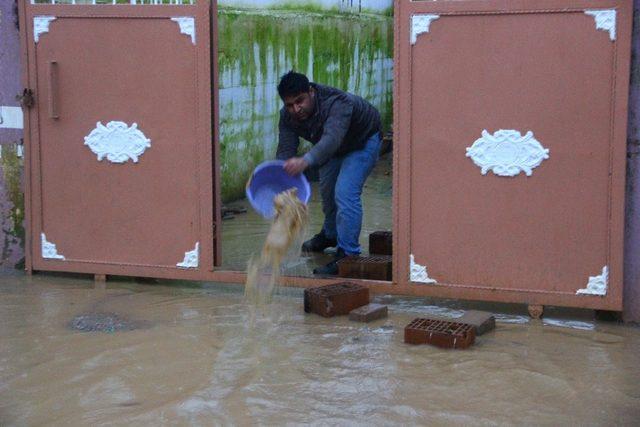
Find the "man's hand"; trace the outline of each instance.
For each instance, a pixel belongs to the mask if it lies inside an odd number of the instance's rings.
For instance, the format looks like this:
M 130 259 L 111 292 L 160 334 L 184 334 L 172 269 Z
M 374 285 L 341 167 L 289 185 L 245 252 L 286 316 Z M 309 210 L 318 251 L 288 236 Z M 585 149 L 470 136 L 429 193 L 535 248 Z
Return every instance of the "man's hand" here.
M 308 167 L 308 163 L 301 157 L 293 157 L 286 161 L 283 167 L 286 172 L 290 175 L 293 176 L 297 175 L 301 173 Z

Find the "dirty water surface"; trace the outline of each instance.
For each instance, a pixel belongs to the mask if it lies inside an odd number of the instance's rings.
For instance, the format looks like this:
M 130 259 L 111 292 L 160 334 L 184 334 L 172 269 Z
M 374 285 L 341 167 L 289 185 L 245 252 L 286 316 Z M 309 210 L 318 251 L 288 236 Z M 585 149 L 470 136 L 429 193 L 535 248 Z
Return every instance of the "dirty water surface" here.
M 552 312 L 545 321 L 528 320 L 524 308 L 509 306 L 497 315 L 497 329 L 479 337 L 472 349 L 459 351 L 403 344 L 403 327 L 413 318 L 430 314 L 456 317 L 465 306 L 452 302 L 376 295 L 373 301 L 389 305 L 389 317 L 367 324 L 351 322 L 347 317 L 326 318 L 304 313 L 301 289 L 281 289 L 269 305 L 258 307 L 245 303 L 242 286 L 168 281 L 148 285 L 118 279 L 100 284 L 84 278 L 39 275 L 33 276 L 0 276 L 0 426 L 46 425 L 352 425 L 637 425 L 640 418 L 640 328 L 617 324 L 595 322 L 587 316 L 565 318 Z

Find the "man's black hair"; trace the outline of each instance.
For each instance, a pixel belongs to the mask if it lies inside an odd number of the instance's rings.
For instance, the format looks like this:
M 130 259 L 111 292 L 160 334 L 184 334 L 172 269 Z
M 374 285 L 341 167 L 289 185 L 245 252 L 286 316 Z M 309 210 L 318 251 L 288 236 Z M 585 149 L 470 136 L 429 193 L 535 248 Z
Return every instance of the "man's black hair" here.
M 309 92 L 310 88 L 310 83 L 307 77 L 303 74 L 291 70 L 289 72 L 282 76 L 277 88 L 279 94 L 282 100 L 286 97 L 296 96 L 302 93 Z

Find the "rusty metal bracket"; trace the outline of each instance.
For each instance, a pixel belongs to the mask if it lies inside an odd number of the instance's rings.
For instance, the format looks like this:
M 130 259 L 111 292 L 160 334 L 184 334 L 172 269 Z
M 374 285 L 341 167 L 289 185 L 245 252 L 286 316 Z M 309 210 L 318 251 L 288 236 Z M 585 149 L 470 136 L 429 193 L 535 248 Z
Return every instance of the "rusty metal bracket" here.
M 23 94 L 20 94 L 16 95 L 16 101 L 18 101 L 23 108 L 32 108 L 35 104 L 35 98 L 32 90 L 25 87 L 22 93 Z

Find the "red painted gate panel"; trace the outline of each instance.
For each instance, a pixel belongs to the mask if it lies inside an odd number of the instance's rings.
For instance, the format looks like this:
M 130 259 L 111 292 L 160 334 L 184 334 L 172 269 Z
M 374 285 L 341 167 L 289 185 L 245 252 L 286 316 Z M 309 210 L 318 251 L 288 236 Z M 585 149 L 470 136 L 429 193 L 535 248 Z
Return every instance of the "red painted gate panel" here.
M 36 103 L 28 115 L 28 157 L 30 241 L 29 260 L 33 269 L 180 278 L 203 278 L 213 269 L 214 249 L 214 203 L 211 110 L 210 15 L 208 2 L 202 1 L 197 5 L 24 5 L 23 39 L 28 61 L 28 86 L 34 90 Z
M 631 17 L 631 1 L 456 1 L 414 2 L 396 1 L 396 131 L 399 141 L 396 162 L 397 231 L 396 280 L 402 284 L 431 288 L 432 295 L 620 310 L 622 301 L 622 260 L 626 127 Z

